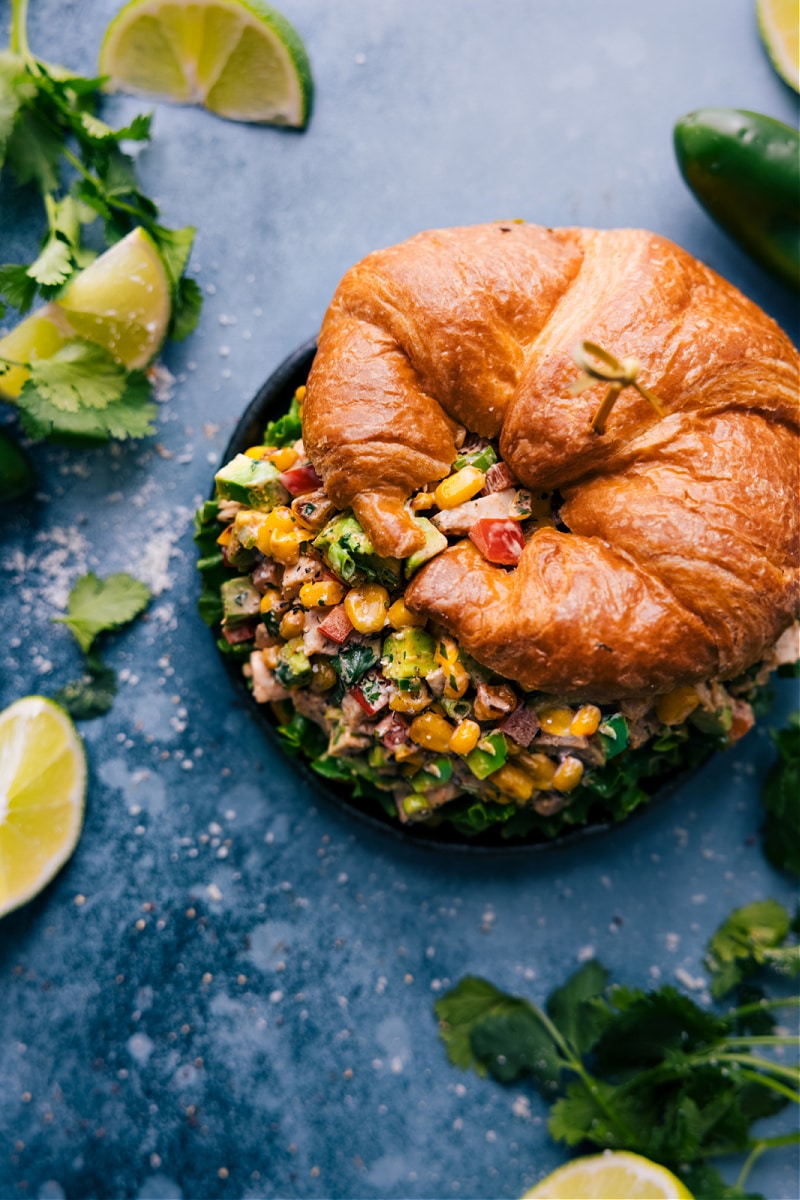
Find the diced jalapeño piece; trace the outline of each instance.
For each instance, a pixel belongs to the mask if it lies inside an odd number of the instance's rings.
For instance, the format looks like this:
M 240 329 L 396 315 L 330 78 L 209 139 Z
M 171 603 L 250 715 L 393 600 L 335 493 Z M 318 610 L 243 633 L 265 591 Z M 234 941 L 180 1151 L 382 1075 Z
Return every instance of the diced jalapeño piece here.
M 436 641 L 430 633 L 418 627 L 405 627 L 387 636 L 383 646 L 382 669 L 386 677 L 396 681 L 416 679 L 424 676 L 435 669 L 436 665 L 435 657 Z
M 421 527 L 426 539 L 425 544 L 421 549 L 411 554 L 405 562 L 405 574 L 408 579 L 425 563 L 447 548 L 448 544 L 446 536 L 435 527 L 426 517 L 415 517 L 416 524 Z
M 348 510 L 338 515 L 325 526 L 313 542 L 314 547 L 323 554 L 328 565 L 339 578 L 348 583 L 364 581 L 376 581 L 392 589 L 398 584 L 400 576 L 400 564 L 398 560 L 378 556 L 368 536 L 354 515 Z
M 606 760 L 610 759 L 616 756 L 626 749 L 629 743 L 629 736 L 627 723 L 623 714 L 617 713 L 602 721 L 598 731 L 606 751 Z
M 266 460 L 258 460 L 243 454 L 239 454 L 221 469 L 215 476 L 218 497 L 222 499 L 229 499 L 243 504 L 250 508 L 262 511 L 270 511 L 278 505 L 286 504 L 289 498 L 288 493 L 279 480 L 279 472 L 274 464 Z
M 252 583 L 249 577 L 243 576 L 223 581 L 220 590 L 222 600 L 224 624 L 230 628 L 238 625 L 251 618 L 259 615 L 261 595 Z
M 476 467 L 485 472 L 497 461 L 497 455 L 491 445 L 485 445 L 459 454 L 453 462 L 452 468 L 455 472 L 468 465 Z
M 474 775 L 479 779 L 486 778 L 505 764 L 507 756 L 507 743 L 503 734 L 497 730 L 484 736 L 475 748 L 466 757 L 465 761 Z

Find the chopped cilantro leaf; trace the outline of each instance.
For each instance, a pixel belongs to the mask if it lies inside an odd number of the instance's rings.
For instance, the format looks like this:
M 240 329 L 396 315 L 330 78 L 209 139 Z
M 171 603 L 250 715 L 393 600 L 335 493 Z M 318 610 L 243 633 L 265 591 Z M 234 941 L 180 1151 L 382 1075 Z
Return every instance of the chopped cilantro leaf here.
M 151 598 L 151 592 L 145 584 L 126 573 L 114 574 L 101 579 L 91 572 L 79 579 L 69 594 L 67 605 L 67 616 L 53 618 L 54 622 L 66 624 L 77 639 L 84 652 L 88 653 L 96 637 L 103 632 L 116 629 L 130 622 L 145 609 Z
M 766 899 L 735 910 L 717 930 L 709 941 L 705 962 L 712 976 L 711 990 L 714 997 L 721 997 L 746 978 L 763 967 L 769 967 L 787 975 L 800 974 L 800 948 L 797 944 L 783 945 L 791 927 L 790 916 L 776 900 Z

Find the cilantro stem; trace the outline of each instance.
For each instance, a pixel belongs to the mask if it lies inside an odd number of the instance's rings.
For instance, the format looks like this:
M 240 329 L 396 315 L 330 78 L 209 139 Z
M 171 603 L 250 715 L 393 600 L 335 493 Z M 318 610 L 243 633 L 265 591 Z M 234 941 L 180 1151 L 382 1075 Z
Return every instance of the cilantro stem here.
M 778 1081 L 760 1072 L 754 1071 L 750 1071 L 745 1068 L 740 1070 L 739 1075 L 743 1078 L 766 1087 L 778 1093 L 793 1103 L 800 1104 L 800 1093 L 794 1091 Z
M 794 1035 L 783 1036 L 775 1035 L 751 1036 L 744 1035 L 742 1036 L 728 1036 L 722 1039 L 722 1043 L 729 1046 L 734 1045 L 752 1045 L 775 1046 L 787 1045 L 798 1046 L 798 1038 Z
M 791 1007 L 800 1007 L 800 995 L 781 999 L 761 1000 L 728 1010 L 725 1018 L 736 1018 L 760 1012 Z
M 712 1050 L 705 1055 L 701 1057 L 699 1061 L 722 1061 L 748 1065 L 770 1073 L 795 1084 L 797 1083 L 798 1073 L 797 1068 L 785 1067 L 771 1060 L 752 1055 L 730 1053 L 719 1053 Z M 796 1095 L 796 1099 L 800 1104 L 800 1095 Z
M 744 1185 L 753 1167 L 761 1155 L 769 1149 L 798 1144 L 800 1140 L 800 1133 L 781 1135 L 769 1138 L 759 1139 L 752 1147 L 751 1152 L 743 1165 L 735 1184 L 735 1189 L 744 1191 Z
M 27 16 L 28 0 L 12 0 L 12 18 L 9 47 L 12 52 L 20 55 L 29 61 L 31 57 L 27 37 Z
M 635 1144 L 635 1134 L 620 1119 L 618 1114 L 607 1104 L 597 1081 L 585 1068 L 580 1058 L 574 1054 L 569 1044 L 546 1014 L 538 1006 L 531 1004 L 531 1008 L 553 1040 L 565 1060 L 565 1065 L 579 1077 L 592 1100 L 603 1113 L 612 1128 L 616 1129 L 629 1144 Z
M 91 183 L 102 193 L 104 201 L 109 207 L 125 212 L 134 217 L 141 223 L 148 227 L 152 225 L 152 217 L 145 210 L 118 199 L 107 192 L 99 178 L 86 168 L 80 159 L 65 145 L 61 152 L 63 156 L 87 181 Z

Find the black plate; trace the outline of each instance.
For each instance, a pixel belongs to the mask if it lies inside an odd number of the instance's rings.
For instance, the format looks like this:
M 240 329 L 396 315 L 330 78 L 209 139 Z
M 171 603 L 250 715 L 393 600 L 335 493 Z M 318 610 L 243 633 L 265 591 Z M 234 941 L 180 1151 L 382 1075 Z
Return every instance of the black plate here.
M 468 839 L 446 825 L 433 829 L 420 824 L 404 825 L 385 814 L 376 801 L 354 798 L 345 786 L 327 781 L 315 773 L 303 758 L 291 757 L 292 765 L 316 791 L 341 810 L 377 831 L 396 837 L 407 843 L 460 852 L 490 854 L 514 854 L 540 852 L 574 845 L 615 829 L 619 823 L 611 821 L 591 823 L 549 839 L 503 839 L 498 832 L 487 832 Z M 252 445 L 260 444 L 267 421 L 280 417 L 287 409 L 295 390 L 306 382 L 316 351 L 316 342 L 313 338 L 291 354 L 264 383 L 241 417 L 224 452 L 223 464 Z M 223 661 L 230 677 L 269 740 L 285 754 L 284 748 L 269 708 L 255 702 L 241 670 L 242 663 L 222 654 Z M 674 793 L 699 767 L 699 765 L 675 773 L 652 792 L 650 801 L 634 811 L 627 821 Z

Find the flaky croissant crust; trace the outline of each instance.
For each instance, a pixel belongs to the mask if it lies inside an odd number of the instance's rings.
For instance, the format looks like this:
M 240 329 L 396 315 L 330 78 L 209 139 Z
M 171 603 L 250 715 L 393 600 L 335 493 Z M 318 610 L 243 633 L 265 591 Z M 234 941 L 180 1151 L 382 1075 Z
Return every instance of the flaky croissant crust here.
M 528 689 L 600 701 L 662 692 L 706 678 L 733 678 L 759 659 L 798 612 L 798 354 L 771 318 L 719 276 L 668 240 L 641 230 L 550 229 L 514 223 L 430 231 L 367 257 L 344 275 L 325 318 L 306 394 L 303 440 L 336 505 L 352 506 L 380 553 L 402 557 L 419 547 L 420 535 L 404 503 L 412 492 L 447 475 L 454 457 L 457 425 L 500 441 L 501 454 L 524 486 L 560 490 L 565 531 L 541 529 L 529 540 L 515 571 L 490 565 L 468 541 L 447 549 L 418 573 L 406 593 L 406 604 L 448 629 L 477 660 Z M 663 402 L 661 418 L 632 388 L 622 392 L 602 437 L 588 423 L 605 393 L 602 385 L 572 397 L 568 389 L 577 372 L 570 352 L 586 338 L 620 358 L 638 357 L 641 382 Z

